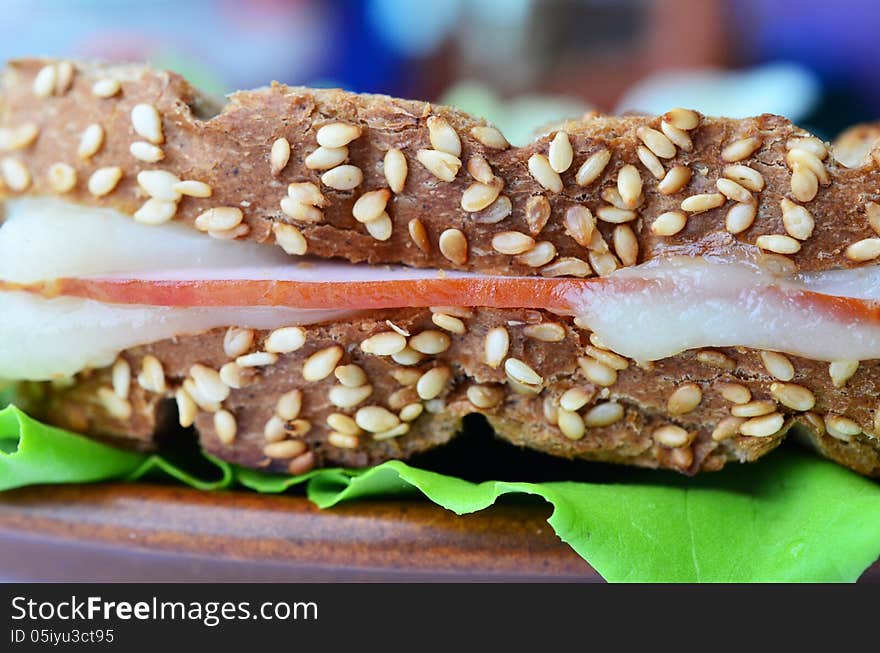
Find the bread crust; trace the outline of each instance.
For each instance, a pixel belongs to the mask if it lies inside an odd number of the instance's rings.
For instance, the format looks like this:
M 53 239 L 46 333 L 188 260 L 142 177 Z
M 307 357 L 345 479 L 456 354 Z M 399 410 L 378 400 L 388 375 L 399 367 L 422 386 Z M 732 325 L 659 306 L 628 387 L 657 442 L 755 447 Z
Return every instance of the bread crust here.
M 245 226 L 221 235 L 267 242 L 275 240 L 273 225 L 290 224 L 303 234 L 308 254 L 374 263 L 399 263 L 420 267 L 468 269 L 507 275 L 566 274 L 573 266 L 547 267 L 569 259 L 587 261 L 600 273 L 672 254 L 733 256 L 739 253 L 779 255 L 756 247 L 759 236 L 788 234 L 781 205 L 784 198 L 810 211 L 815 223 L 810 234 L 797 233 L 800 250 L 785 259 L 802 271 L 861 265 L 844 254 L 850 243 L 876 236 L 865 213 L 867 203 L 877 200 L 880 175 L 872 158 L 851 169 L 824 155 L 819 140 L 804 144 L 809 134 L 779 116 L 765 115 L 740 120 L 694 116 L 699 124 L 688 130 L 669 131 L 675 116 L 591 116 L 569 123 L 526 146 L 495 149 L 482 144 L 472 132 L 490 125 L 451 108 L 381 96 L 273 85 L 265 88 L 235 93 L 215 116 L 211 101 L 174 73 L 141 67 L 111 67 L 76 64 L 69 87 L 44 98 L 34 95 L 34 81 L 40 71 L 57 63 L 31 59 L 11 62 L 3 72 L 0 94 L 0 128 L 8 129 L 7 141 L 28 126 L 36 127 L 36 137 L 3 155 L 28 170 L 30 181 L 18 191 L 8 178 L 0 196 L 54 193 L 47 176 L 51 165 L 62 162 L 76 170 L 76 184 L 61 196 L 76 203 L 112 207 L 133 216 L 149 197 L 136 180 L 142 170 L 167 170 L 181 180 L 203 181 L 213 191 L 209 198 L 185 196 L 176 203 L 175 220 L 191 225 L 202 212 L 215 207 L 239 207 Z M 728 165 L 749 165 L 763 189 L 754 191 L 733 188 L 733 194 L 754 203 L 756 214 L 751 226 L 736 234 L 725 229 L 726 214 L 738 203 L 725 197 L 719 206 L 694 214 L 679 233 L 659 235 L 650 228 L 659 214 L 682 210 L 682 201 L 699 194 L 718 194 L 717 182 Z M 364 179 L 354 190 L 336 190 L 321 182 L 322 170 L 309 170 L 304 161 L 318 146 L 319 127 L 338 122 L 359 127 L 360 135 L 349 143 L 346 163 L 358 167 Z M 383 161 L 390 148 L 400 149 L 408 165 L 403 189 L 391 194 L 385 210 L 392 225 L 387 240 L 376 240 L 352 214 L 354 203 L 365 192 L 388 188 Z M 461 167 L 451 182 L 441 181 L 418 160 L 418 151 L 432 148 L 428 122 L 441 117 L 459 138 Z M 481 223 L 476 212 L 462 209 L 462 195 L 474 182 L 471 166 L 481 179 L 488 173 L 511 203 L 511 215 L 494 224 Z M 151 164 L 138 159 L 129 150 L 133 142 L 146 140 L 134 130 L 131 112 L 139 103 L 155 107 L 161 119 L 163 160 Z M 681 189 L 665 194 L 638 154 L 650 157 L 638 132 L 650 127 L 649 139 L 673 146 L 674 157 L 654 158 L 665 173 L 677 166 L 687 166 L 691 177 Z M 559 193 L 542 186 L 530 170 L 530 157 L 550 154 L 550 143 L 563 131 L 572 147 L 571 163 L 559 177 Z M 280 209 L 289 183 L 312 182 L 323 196 L 320 222 L 297 221 Z M 620 225 L 602 220 L 602 208 L 619 202 L 620 170 L 633 165 L 642 188 L 630 221 Z M 501 253 L 493 247 L 493 236 L 512 230 L 553 245 L 550 262 Z M 584 244 L 573 238 L 564 218 L 571 207 L 589 208 L 603 239 Z M 97 169 L 119 167 L 123 176 L 111 190 L 96 198 L 86 182 Z M 611 157 L 595 180 L 581 186 L 576 179 L 583 162 L 604 149 Z M 467 255 L 446 257 L 440 247 L 441 234 L 452 228 L 462 233 Z M 100 125 L 104 135 L 94 155 L 78 157 L 82 134 L 89 125 Z M 756 151 L 737 161 L 724 161 L 725 148 L 744 139 L 757 139 Z M 272 146 L 278 138 L 286 138 L 291 152 L 285 165 L 273 173 Z M 815 157 L 801 164 L 797 180 L 788 150 L 799 143 Z M 106 99 L 93 94 L 96 81 L 119 79 L 119 92 Z M 817 189 L 809 202 L 810 186 L 819 175 Z M 807 187 L 793 194 L 793 184 Z M 664 130 L 682 145 L 671 143 Z

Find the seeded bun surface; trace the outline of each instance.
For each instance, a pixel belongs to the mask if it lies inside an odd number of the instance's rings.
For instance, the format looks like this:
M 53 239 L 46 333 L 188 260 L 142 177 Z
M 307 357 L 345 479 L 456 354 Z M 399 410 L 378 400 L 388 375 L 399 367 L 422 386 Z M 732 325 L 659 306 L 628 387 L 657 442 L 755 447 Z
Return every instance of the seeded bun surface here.
M 495 128 L 455 110 L 419 102 L 278 85 L 235 94 L 221 110 L 176 75 L 137 67 L 107 67 L 31 60 L 11 63 L 2 75 L 0 110 L 0 196 L 55 194 L 80 204 L 113 207 L 147 224 L 179 220 L 216 237 L 276 242 L 289 253 L 514 275 L 590 276 L 669 254 L 757 255 L 784 272 L 865 265 L 880 255 L 879 173 L 871 156 L 849 169 L 829 155 L 826 145 L 779 117 L 767 115 L 743 120 L 707 118 L 682 109 L 657 117 L 590 117 L 571 122 L 524 148 L 509 147 Z M 206 451 L 247 466 L 299 473 L 319 464 L 361 466 L 411 455 L 452 439 L 467 413 L 483 412 L 502 439 L 560 456 L 669 468 L 686 473 L 718 469 L 727 462 L 752 460 L 775 448 L 794 424 L 817 451 L 864 474 L 880 475 L 880 449 L 875 400 L 880 380 L 877 361 L 829 364 L 751 350 L 692 351 L 642 367 L 613 353 L 570 319 L 537 311 L 400 309 L 339 323 L 273 333 L 216 330 L 125 351 L 113 367 L 79 373 L 73 383 L 33 385 L 36 409 L 47 421 L 148 450 L 168 419 L 195 425 Z

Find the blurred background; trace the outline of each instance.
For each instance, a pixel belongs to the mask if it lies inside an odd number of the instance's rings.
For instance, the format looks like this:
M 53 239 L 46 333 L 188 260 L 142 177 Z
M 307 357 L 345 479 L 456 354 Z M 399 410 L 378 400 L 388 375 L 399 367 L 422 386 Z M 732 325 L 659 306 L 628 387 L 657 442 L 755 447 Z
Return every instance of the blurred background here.
M 263 85 L 271 80 L 449 102 L 495 121 L 515 143 L 525 142 L 537 126 L 589 110 L 662 112 L 673 106 L 690 106 L 709 114 L 739 116 L 766 112 L 781 113 L 828 139 L 850 124 L 880 117 L 880 37 L 880 4 L 873 0 L 537 0 L 1 0 L 4 19 L 0 27 L 0 58 L 34 55 L 96 58 L 114 61 L 147 61 L 182 72 L 204 88 L 217 93 Z

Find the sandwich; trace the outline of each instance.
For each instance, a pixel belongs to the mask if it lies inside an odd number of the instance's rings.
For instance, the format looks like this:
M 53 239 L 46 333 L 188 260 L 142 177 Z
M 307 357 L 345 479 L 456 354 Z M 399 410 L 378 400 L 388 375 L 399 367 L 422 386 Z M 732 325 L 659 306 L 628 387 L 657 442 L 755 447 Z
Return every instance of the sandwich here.
M 22 59 L 6 66 L 0 85 L 0 314 L 0 378 L 18 381 L 28 410 L 43 421 L 123 447 L 149 451 L 177 427 L 195 427 L 202 448 L 217 458 L 268 472 L 299 474 L 321 467 L 368 467 L 440 447 L 461 433 L 464 416 L 481 414 L 501 440 L 560 457 L 669 469 L 690 475 L 760 458 L 792 435 L 825 457 L 867 476 L 880 476 L 880 311 L 880 212 L 878 163 L 869 153 L 845 166 L 823 141 L 777 115 L 725 120 L 678 108 L 659 116 L 590 116 L 562 123 L 524 147 L 513 147 L 493 125 L 448 107 L 375 95 L 274 85 L 232 95 L 225 104 L 201 94 L 176 74 L 139 67 Z

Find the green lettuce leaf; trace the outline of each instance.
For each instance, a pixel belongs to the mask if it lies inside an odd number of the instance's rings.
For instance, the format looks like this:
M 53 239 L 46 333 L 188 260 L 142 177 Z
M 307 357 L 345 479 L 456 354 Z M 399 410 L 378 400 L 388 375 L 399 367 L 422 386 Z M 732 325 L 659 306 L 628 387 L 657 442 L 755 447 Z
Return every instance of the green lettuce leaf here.
M 623 483 L 556 482 L 536 483 L 490 481 L 477 484 L 392 461 L 367 470 L 321 469 L 293 478 L 236 467 L 207 455 L 212 475 L 199 474 L 161 456 L 129 453 L 38 422 L 12 406 L 0 411 L 0 490 L 32 484 L 151 478 L 159 474 L 207 491 L 239 485 L 258 491 L 276 493 L 304 483 L 307 495 L 318 507 L 329 508 L 344 500 L 418 493 L 458 515 L 485 509 L 506 493 L 523 493 L 542 497 L 555 508 L 549 522 L 558 535 L 610 582 L 853 582 L 880 554 L 880 484 L 799 450 L 781 450 L 759 462 L 691 479 L 661 472 L 622 472 Z

